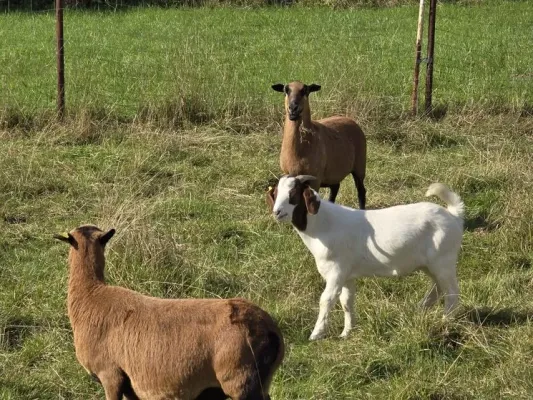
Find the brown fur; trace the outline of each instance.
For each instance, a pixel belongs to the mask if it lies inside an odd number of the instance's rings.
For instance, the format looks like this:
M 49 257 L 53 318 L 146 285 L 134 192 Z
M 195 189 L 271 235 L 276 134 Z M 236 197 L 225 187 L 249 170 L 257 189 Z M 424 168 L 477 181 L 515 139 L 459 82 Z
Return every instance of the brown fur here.
M 68 313 L 72 327 L 77 358 L 84 368 L 102 383 L 107 399 L 165 399 L 226 398 L 222 392 L 234 399 L 268 399 L 268 391 L 273 375 L 284 357 L 284 345 L 282 335 L 276 324 L 266 312 L 244 299 L 163 299 L 146 296 L 125 288 L 106 285 L 104 281 L 104 246 L 115 231 L 103 232 L 95 226 L 83 226 L 73 230 L 67 237 L 55 236 L 70 243 L 69 264 Z
M 321 187 L 331 187 L 331 192 L 329 200 L 334 202 L 340 183 L 348 174 L 352 174 L 357 188 L 360 208 L 365 209 L 366 191 L 364 184 L 366 169 L 366 138 L 358 124 L 351 118 L 340 116 L 331 117 L 315 121 L 311 120 L 311 116 L 308 98 L 311 86 L 320 87 L 316 85 L 306 85 L 301 82 L 295 81 L 284 86 L 280 85 L 273 85 L 274 90 L 280 91 L 281 86 L 285 92 L 285 107 L 286 111 L 280 157 L 280 166 L 283 172 L 292 176 L 301 175 L 313 175 L 318 179 L 311 185 L 316 191 Z M 290 120 L 290 108 L 299 105 L 299 118 L 295 120 Z

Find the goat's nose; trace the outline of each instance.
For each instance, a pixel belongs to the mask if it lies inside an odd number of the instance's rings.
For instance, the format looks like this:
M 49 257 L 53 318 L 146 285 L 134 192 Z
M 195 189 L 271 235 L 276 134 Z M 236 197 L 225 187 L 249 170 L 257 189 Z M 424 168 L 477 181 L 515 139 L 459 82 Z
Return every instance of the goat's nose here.
M 294 103 L 290 103 L 292 104 L 289 104 L 289 110 L 292 111 L 296 111 L 298 108 L 298 104 Z
M 282 211 L 278 209 L 274 209 L 273 212 L 273 213 L 275 216 L 279 216 L 279 215 L 281 212 Z

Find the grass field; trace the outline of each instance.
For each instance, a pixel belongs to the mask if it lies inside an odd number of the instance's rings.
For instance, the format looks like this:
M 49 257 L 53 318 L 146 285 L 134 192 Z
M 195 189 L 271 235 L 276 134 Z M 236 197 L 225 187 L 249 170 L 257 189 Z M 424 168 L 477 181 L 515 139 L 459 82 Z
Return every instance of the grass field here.
M 279 99 L 269 88 L 272 83 L 294 79 L 309 81 L 318 80 L 326 90 L 317 96 L 316 112 L 382 113 L 381 107 L 399 112 L 408 107 L 412 84 L 417 7 L 399 7 L 390 9 L 334 10 L 323 8 L 268 8 L 255 10 L 217 9 L 171 10 L 153 9 L 114 13 L 67 13 L 65 20 L 67 102 L 71 111 L 86 110 L 102 118 L 112 115 L 161 119 L 176 123 L 182 120 L 201 121 L 259 118 L 272 121 L 272 105 L 279 105 Z M 491 2 L 488 6 L 467 7 L 444 4 L 438 8 L 438 22 L 434 96 L 438 106 L 455 110 L 530 111 L 533 107 L 531 21 L 533 12 L 527 2 Z M 0 47 L 4 50 L 0 60 L 2 97 L 0 106 L 7 105 L 7 115 L 32 116 L 55 106 L 55 31 L 53 14 L 21 14 L 0 14 Z
M 533 199 L 533 131 L 532 8 L 525 2 L 492 1 L 483 6 L 439 5 L 437 51 L 434 99 L 442 113 L 440 120 L 408 117 L 416 7 L 352 10 L 317 8 L 142 10 L 118 13 L 66 13 L 68 118 L 60 125 L 50 117 L 55 103 L 53 17 L 46 14 L 8 14 L 0 16 L 0 225 L 0 399 L 102 399 L 105 395 L 76 361 L 66 309 L 67 247 L 51 236 L 87 222 L 118 230 L 108 247 L 107 281 L 159 297 L 245 297 L 257 302 L 278 320 L 288 345 L 285 362 L 273 381 L 272 399 L 432 399 L 529 399 L 533 397 Z M 347 341 L 336 339 L 342 328 L 342 311 L 337 306 L 326 341 L 307 342 L 317 314 L 318 301 L 323 285 L 310 255 L 291 227 L 274 223 L 263 200 L 267 185 L 278 175 L 282 97 L 269 89 L 271 83 L 297 78 L 322 84 L 324 89 L 310 100 L 316 116 L 339 112 L 357 117 L 368 136 L 367 188 L 369 209 L 421 200 L 430 182 L 444 181 L 462 196 L 467 206 L 466 228 L 459 265 L 462 305 L 456 320 L 441 321 L 441 306 L 423 315 L 416 306 L 430 284 L 422 274 L 400 279 L 361 279 L 356 297 L 357 327 Z M 355 206 L 357 197 L 349 179 L 341 187 L 338 203 Z

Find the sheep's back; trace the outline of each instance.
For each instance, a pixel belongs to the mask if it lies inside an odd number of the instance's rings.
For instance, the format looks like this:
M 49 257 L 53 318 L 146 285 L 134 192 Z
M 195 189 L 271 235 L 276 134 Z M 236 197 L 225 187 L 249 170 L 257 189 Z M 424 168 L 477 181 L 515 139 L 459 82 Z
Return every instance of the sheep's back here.
M 351 172 L 356 171 L 362 179 L 365 175 L 366 157 L 366 140 L 363 132 L 359 126 L 353 119 L 340 116 L 335 116 L 316 121 L 316 126 L 319 128 L 326 151 L 327 162 L 324 183 L 338 183 Z

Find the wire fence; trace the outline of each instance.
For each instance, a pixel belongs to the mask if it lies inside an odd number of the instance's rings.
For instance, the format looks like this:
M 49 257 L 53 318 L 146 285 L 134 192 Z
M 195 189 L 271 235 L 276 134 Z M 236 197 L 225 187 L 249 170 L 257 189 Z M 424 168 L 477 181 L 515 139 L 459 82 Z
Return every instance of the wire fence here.
M 174 10 L 169 17 L 164 11 L 125 5 L 132 13 L 87 13 L 66 8 L 64 45 L 66 50 L 66 110 L 89 109 L 96 113 L 134 117 L 140 113 L 192 113 L 201 119 L 258 115 L 281 102 L 269 92 L 270 83 L 289 78 L 317 80 L 325 89 L 314 101 L 319 112 L 360 112 L 364 107 L 378 111 L 388 106 L 402 110 L 409 109 L 411 88 L 417 9 L 401 8 L 381 14 L 374 10 L 355 12 L 294 10 L 288 18 L 282 11 L 270 13 L 261 9 L 242 13 L 229 10 Z M 459 103 L 483 101 L 522 106 L 530 101 L 533 52 L 527 46 L 533 36 L 518 26 L 513 32 L 513 45 L 505 47 L 505 56 L 489 50 L 508 45 L 505 40 L 495 43 L 487 37 L 486 29 L 470 29 L 466 23 L 458 27 L 451 18 L 437 16 L 435 74 L 437 103 L 450 98 Z M 25 22 L 15 31 L 16 40 L 3 39 L 4 54 L 0 59 L 4 65 L 1 82 L 4 109 L 34 110 L 53 109 L 56 102 L 56 41 L 53 28 L 55 9 L 44 9 L 31 14 L 42 17 Z M 304 13 L 297 22 L 304 24 L 305 46 L 300 43 L 298 26 L 282 31 L 277 27 L 297 15 L 296 11 Z M 315 32 L 315 23 L 321 18 L 332 19 Z M 490 60 L 496 54 L 508 64 L 504 70 L 498 66 L 500 60 Z M 422 80 L 426 70 L 422 65 Z

